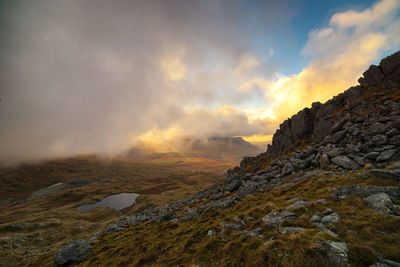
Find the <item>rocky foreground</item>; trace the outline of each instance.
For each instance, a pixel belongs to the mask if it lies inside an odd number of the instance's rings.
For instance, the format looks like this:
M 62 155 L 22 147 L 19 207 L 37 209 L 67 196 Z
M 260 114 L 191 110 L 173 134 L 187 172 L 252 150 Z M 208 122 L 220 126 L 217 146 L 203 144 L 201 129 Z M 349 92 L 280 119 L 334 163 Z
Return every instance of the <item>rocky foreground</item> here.
M 82 262 L 88 266 L 109 260 L 111 264 L 116 264 L 130 255 L 132 265 L 160 265 L 189 264 L 230 266 L 235 265 L 312 266 L 400 266 L 400 189 L 400 52 L 381 60 L 379 66 L 372 65 L 359 80 L 360 85 L 352 87 L 324 104 L 315 103 L 282 123 L 267 151 L 255 157 L 244 158 L 238 166 L 227 171 L 225 182 L 208 188 L 185 200 L 119 218 L 118 222 L 110 224 L 102 234 L 98 234 L 89 240 L 78 240 L 62 247 L 54 258 L 55 263 L 62 266 Z M 160 240 L 169 231 L 190 237 L 191 242 L 183 247 L 181 253 L 191 252 L 191 262 L 179 262 L 176 257 L 167 258 L 167 253 L 179 246 L 165 241 L 157 249 L 158 257 L 141 258 L 141 254 L 131 255 L 122 248 L 113 250 L 112 246 L 120 247 L 117 242 L 131 243 L 141 247 L 141 253 L 146 253 L 145 242 L 138 244 L 132 239 L 122 239 L 128 235 L 141 236 L 148 234 L 146 229 L 151 229 L 153 234 L 163 231 Z M 235 251 L 228 249 L 236 246 L 238 240 L 252 246 Z M 252 255 L 255 259 L 228 257 L 235 254 Z M 221 245 L 217 249 L 211 246 L 216 242 Z M 307 264 L 301 261 L 308 258 Z

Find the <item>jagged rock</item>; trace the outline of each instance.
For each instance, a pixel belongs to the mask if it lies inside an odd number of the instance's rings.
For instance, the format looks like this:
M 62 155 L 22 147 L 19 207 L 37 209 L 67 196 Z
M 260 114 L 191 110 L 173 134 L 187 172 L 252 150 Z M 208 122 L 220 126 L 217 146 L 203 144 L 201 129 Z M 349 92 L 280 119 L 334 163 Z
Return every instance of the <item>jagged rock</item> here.
M 333 134 L 337 132 L 342 130 L 343 128 L 343 127 L 348 120 L 348 118 L 344 118 L 340 120 L 333 125 L 330 130 L 330 134 Z
M 390 150 L 383 151 L 379 156 L 377 159 L 377 161 L 386 161 L 393 157 L 396 154 L 397 150 L 398 149 L 388 149 Z
M 375 175 L 378 177 L 383 178 L 387 178 L 391 179 L 398 180 L 400 181 L 400 170 L 394 170 L 376 169 L 372 169 L 368 171 L 370 172 L 370 173 Z
M 298 227 L 279 227 L 279 230 L 278 230 L 280 234 L 291 234 L 299 232 L 305 230 L 304 228 Z
M 324 138 L 324 142 L 327 143 L 331 143 L 335 144 L 339 142 L 339 141 L 345 137 L 347 130 L 345 130 L 347 129 L 343 130 L 332 135 L 327 136 Z
M 300 208 L 303 208 L 309 206 L 311 203 L 308 201 L 298 201 L 290 205 L 286 208 L 288 210 Z
M 235 175 L 228 176 L 226 180 L 225 190 L 230 192 L 234 191 L 240 187 L 241 183 L 241 181 L 240 176 L 235 174 Z
M 317 243 L 319 244 L 321 249 L 326 255 L 328 259 L 334 266 L 341 267 L 346 267 L 348 266 L 347 243 L 343 242 L 325 241 Z
M 368 205 L 374 209 L 384 213 L 387 214 L 391 213 L 391 209 L 393 208 L 393 203 L 388 194 L 384 193 L 377 193 L 365 198 L 364 199 L 367 204 Z
M 257 192 L 260 188 L 260 184 L 255 182 L 244 182 L 246 183 L 242 183 L 242 184 L 238 190 L 237 195 L 241 198 L 248 196 Z
M 346 156 L 338 156 L 336 157 L 331 159 L 334 163 L 346 169 L 359 169 L 360 167 L 359 165 L 352 160 L 350 159 Z
M 363 166 L 366 164 L 365 159 L 362 157 L 358 156 L 354 156 L 353 159 L 358 165 Z
M 333 158 L 339 156 L 343 154 L 345 150 L 344 148 L 335 148 L 326 152 L 325 153 L 328 157 Z
M 327 167 L 330 165 L 330 161 L 328 156 L 326 154 L 322 154 L 319 160 L 319 163 L 322 168 Z
M 83 261 L 84 257 L 91 252 L 91 247 L 89 243 L 85 240 L 77 240 L 73 242 L 66 245 L 61 248 L 60 249 L 54 257 L 54 261 L 57 265 L 62 266 L 68 266 L 73 264 L 77 264 Z
M 202 209 L 206 210 L 204 211 L 206 212 L 210 210 L 222 208 L 228 208 L 230 207 L 236 202 L 235 199 L 227 197 L 222 199 L 208 202 L 205 206 L 201 206 L 198 208 Z
M 263 232 L 262 228 L 256 228 L 254 229 L 249 231 L 245 230 L 241 231 L 240 234 L 241 235 L 247 235 L 254 238 L 263 238 L 262 232 Z
M 311 222 L 320 222 L 322 217 L 320 213 L 317 211 L 310 219 Z
M 272 212 L 269 214 L 263 217 L 262 220 L 266 225 L 269 228 L 274 228 L 284 221 L 294 219 L 296 218 L 296 214 L 285 210 L 284 210 L 280 212 Z
M 342 200 L 347 198 L 347 197 L 352 195 L 360 197 L 367 197 L 374 194 L 381 193 L 387 193 L 391 198 L 396 199 L 400 199 L 400 191 L 398 187 L 394 186 L 387 186 L 381 187 L 375 186 L 371 186 L 356 184 L 349 186 L 345 186 L 337 188 L 333 188 L 328 191 L 328 192 L 333 191 L 333 199 L 336 200 Z
M 292 164 L 291 163 L 287 163 L 282 170 L 282 174 L 285 175 L 289 174 L 294 171 L 294 168 Z
M 121 227 L 114 223 L 110 223 L 112 224 L 109 224 L 104 232 L 106 234 L 110 233 L 117 232 L 121 231 L 125 229 L 124 227 Z
M 389 75 L 394 71 L 400 66 L 400 52 L 398 52 L 383 59 L 382 59 L 379 65 L 382 70 L 385 73 L 383 74 Z
M 380 152 L 370 152 L 366 154 L 365 153 L 364 157 L 371 160 L 375 160 L 380 154 Z
M 312 130 L 312 121 L 310 109 L 306 108 L 305 108 L 291 118 L 291 136 L 292 134 L 294 140 L 302 139 L 307 137 L 309 134 L 311 128 Z
M 199 214 L 194 210 L 189 207 L 185 207 L 184 210 L 186 216 L 190 218 L 198 218 L 199 216 Z
M 369 85 L 373 86 L 382 81 L 385 77 L 384 73 L 383 73 L 379 67 L 375 65 L 371 65 L 367 71 L 363 73 L 363 75 L 365 79 L 368 84 Z
M 335 224 L 339 222 L 340 220 L 340 218 L 338 214 L 334 213 L 327 215 L 321 218 L 321 223 L 324 224 Z
M 324 210 L 324 212 L 323 210 L 321 214 L 325 216 L 333 213 L 333 210 L 328 208 Z

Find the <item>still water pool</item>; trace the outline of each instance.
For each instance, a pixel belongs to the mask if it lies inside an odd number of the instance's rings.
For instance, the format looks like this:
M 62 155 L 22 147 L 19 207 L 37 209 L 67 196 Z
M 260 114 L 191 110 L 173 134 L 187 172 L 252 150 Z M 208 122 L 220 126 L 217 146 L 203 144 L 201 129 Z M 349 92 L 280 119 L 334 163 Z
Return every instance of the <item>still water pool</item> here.
M 140 195 L 139 194 L 133 193 L 121 193 L 117 194 L 111 195 L 105 198 L 98 202 L 92 204 L 79 206 L 77 209 L 82 212 L 90 211 L 94 208 L 99 207 L 107 207 L 112 208 L 116 210 L 120 210 L 130 206 L 135 203 L 136 198 Z

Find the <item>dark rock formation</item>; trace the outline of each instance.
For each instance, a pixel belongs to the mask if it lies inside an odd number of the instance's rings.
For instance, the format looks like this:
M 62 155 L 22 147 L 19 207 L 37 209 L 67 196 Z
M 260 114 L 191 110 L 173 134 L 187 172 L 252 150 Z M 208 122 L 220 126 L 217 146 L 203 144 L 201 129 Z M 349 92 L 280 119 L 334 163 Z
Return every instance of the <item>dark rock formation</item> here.
M 68 266 L 73 264 L 77 264 L 83 261 L 84 257 L 88 254 L 89 254 L 91 250 L 91 246 L 89 244 L 86 240 L 77 240 L 73 242 L 62 247 L 54 257 L 54 260 L 57 265 L 62 266 Z

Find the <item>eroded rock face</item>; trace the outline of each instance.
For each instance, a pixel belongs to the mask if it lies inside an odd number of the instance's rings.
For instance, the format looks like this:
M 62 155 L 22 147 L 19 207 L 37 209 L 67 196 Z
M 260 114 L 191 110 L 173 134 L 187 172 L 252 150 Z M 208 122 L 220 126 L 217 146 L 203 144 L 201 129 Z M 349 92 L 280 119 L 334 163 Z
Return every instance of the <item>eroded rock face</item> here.
M 400 84 L 400 51 L 380 61 L 380 66 L 372 65 L 363 73 L 363 77 L 359 79 L 360 85 L 351 87 L 343 93 L 336 96 L 324 104 L 318 103 L 313 103 L 311 108 L 304 109 L 282 123 L 278 131 L 274 134 L 272 143 L 268 149 L 267 154 L 272 158 L 285 154 L 294 143 L 310 138 L 315 143 L 323 141 L 334 143 L 338 142 L 347 135 L 346 125 L 354 123 L 356 118 L 353 114 L 348 113 L 349 109 L 358 116 L 357 112 L 368 111 L 368 102 L 358 101 L 364 90 L 379 84 L 384 84 L 389 88 L 397 88 Z M 400 137 L 395 137 L 392 141 L 388 140 L 389 143 L 396 144 L 400 143 Z M 333 117 L 333 114 L 339 110 L 343 110 L 342 117 Z M 392 110 L 397 110 L 393 105 Z M 348 115 L 344 115 L 346 111 Z
M 90 253 L 91 249 L 90 243 L 85 240 L 77 240 L 73 242 L 62 247 L 54 257 L 54 262 L 59 266 L 68 266 L 73 264 L 77 264 L 83 261 L 83 260 L 86 255 Z

